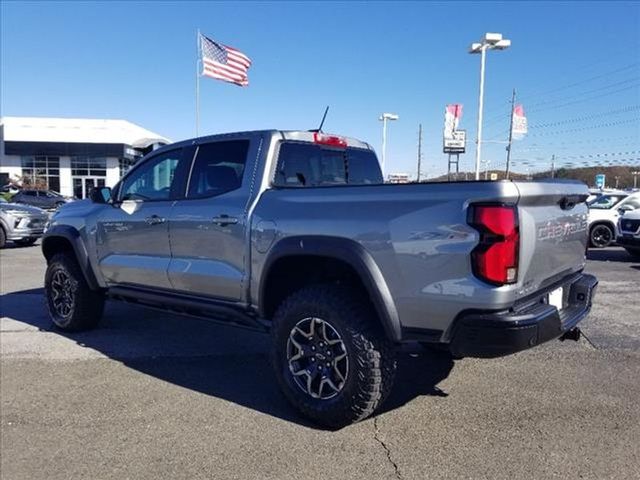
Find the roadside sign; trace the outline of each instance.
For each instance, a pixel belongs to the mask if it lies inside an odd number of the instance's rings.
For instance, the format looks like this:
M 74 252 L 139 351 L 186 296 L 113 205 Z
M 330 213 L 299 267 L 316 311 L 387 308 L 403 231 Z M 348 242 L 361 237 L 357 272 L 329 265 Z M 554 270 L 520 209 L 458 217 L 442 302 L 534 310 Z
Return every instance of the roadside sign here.
M 605 186 L 605 174 L 597 174 L 595 177 L 595 186 L 598 188 L 603 189 Z
M 494 172 L 490 173 L 490 181 L 491 179 L 493 181 L 498 180 L 498 174 Z
M 456 130 L 452 132 L 452 137 L 444 137 L 444 145 L 443 152 L 446 153 L 461 154 L 465 153 L 466 139 L 466 130 Z

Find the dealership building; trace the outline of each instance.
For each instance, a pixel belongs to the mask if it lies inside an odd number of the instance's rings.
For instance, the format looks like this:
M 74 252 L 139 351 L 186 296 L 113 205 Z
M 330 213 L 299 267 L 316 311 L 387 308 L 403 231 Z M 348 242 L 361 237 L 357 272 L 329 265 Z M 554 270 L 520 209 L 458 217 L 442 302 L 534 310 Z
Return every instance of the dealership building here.
M 10 182 L 15 184 L 53 190 L 67 196 L 85 199 L 91 188 L 99 186 L 114 186 L 129 168 L 148 152 L 170 142 L 167 138 L 124 120 L 80 119 L 24 117 L 1 117 L 0 122 L 0 186 Z

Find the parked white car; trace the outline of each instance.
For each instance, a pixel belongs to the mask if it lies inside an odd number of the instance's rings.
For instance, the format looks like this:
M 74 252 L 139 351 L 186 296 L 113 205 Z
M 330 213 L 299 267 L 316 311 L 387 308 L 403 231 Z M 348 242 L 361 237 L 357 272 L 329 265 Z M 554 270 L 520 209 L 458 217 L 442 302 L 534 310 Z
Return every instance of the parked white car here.
M 618 225 L 619 234 L 617 238 L 617 243 L 626 249 L 629 254 L 640 259 L 640 208 L 633 211 L 627 212 L 619 218 Z
M 600 195 L 588 202 L 589 210 L 588 218 L 590 246 L 600 248 L 608 246 L 614 242 L 618 236 L 617 224 L 622 212 L 628 212 L 640 208 L 640 192 L 628 193 L 630 192 L 610 190 L 612 191 L 605 191 Z

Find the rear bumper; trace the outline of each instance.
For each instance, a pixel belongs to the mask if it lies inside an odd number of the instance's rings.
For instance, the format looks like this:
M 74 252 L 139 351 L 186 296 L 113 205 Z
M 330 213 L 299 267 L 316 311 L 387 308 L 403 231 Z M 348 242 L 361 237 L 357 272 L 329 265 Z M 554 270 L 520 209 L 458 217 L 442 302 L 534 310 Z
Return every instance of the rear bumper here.
M 631 236 L 627 235 L 622 235 L 624 236 L 618 236 L 616 240 L 617 245 L 625 246 L 640 247 L 640 238 L 638 237 Z
M 512 311 L 493 313 L 468 313 L 457 319 L 451 336 L 450 349 L 455 357 L 472 357 L 489 358 L 507 355 L 530 348 L 558 337 L 571 330 L 589 313 L 598 282 L 595 276 L 582 274 L 565 285 L 565 307 L 560 311 L 555 307 L 546 303 L 546 295 L 541 296 L 538 302 L 520 311 Z

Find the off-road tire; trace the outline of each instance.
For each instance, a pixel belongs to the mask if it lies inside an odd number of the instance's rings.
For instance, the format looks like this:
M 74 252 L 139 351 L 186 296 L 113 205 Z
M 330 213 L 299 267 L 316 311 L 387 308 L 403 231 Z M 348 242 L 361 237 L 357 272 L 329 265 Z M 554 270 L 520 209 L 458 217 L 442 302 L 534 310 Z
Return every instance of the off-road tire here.
M 304 287 L 286 298 L 276 311 L 272 327 L 272 362 L 279 385 L 289 402 L 304 416 L 319 424 L 331 428 L 340 428 L 367 418 L 384 402 L 392 388 L 396 370 L 395 346 L 387 339 L 372 307 L 367 299 L 357 291 L 342 285 L 323 284 Z M 333 398 L 325 399 L 314 398 L 297 385 L 290 370 L 287 355 L 287 345 L 291 331 L 298 322 L 308 317 L 321 319 L 335 329 L 343 341 L 348 356 L 348 374 L 341 390 Z
M 50 317 L 55 326 L 64 331 L 77 331 L 88 330 L 96 327 L 100 321 L 104 310 L 105 297 L 102 292 L 91 290 L 75 258 L 67 253 L 58 253 L 52 257 L 48 264 L 45 276 L 45 291 L 46 301 Z M 60 308 L 56 306 L 54 300 L 56 288 L 53 281 L 63 277 L 68 277 L 68 288 L 63 289 L 70 296 L 70 311 L 66 314 L 60 313 Z
M 20 239 L 13 242 L 22 247 L 25 247 L 33 245 L 37 240 L 37 238 L 28 238 L 24 239 Z
M 4 248 L 4 247 L 6 244 L 6 234 L 3 228 L 0 225 L 0 248 Z

